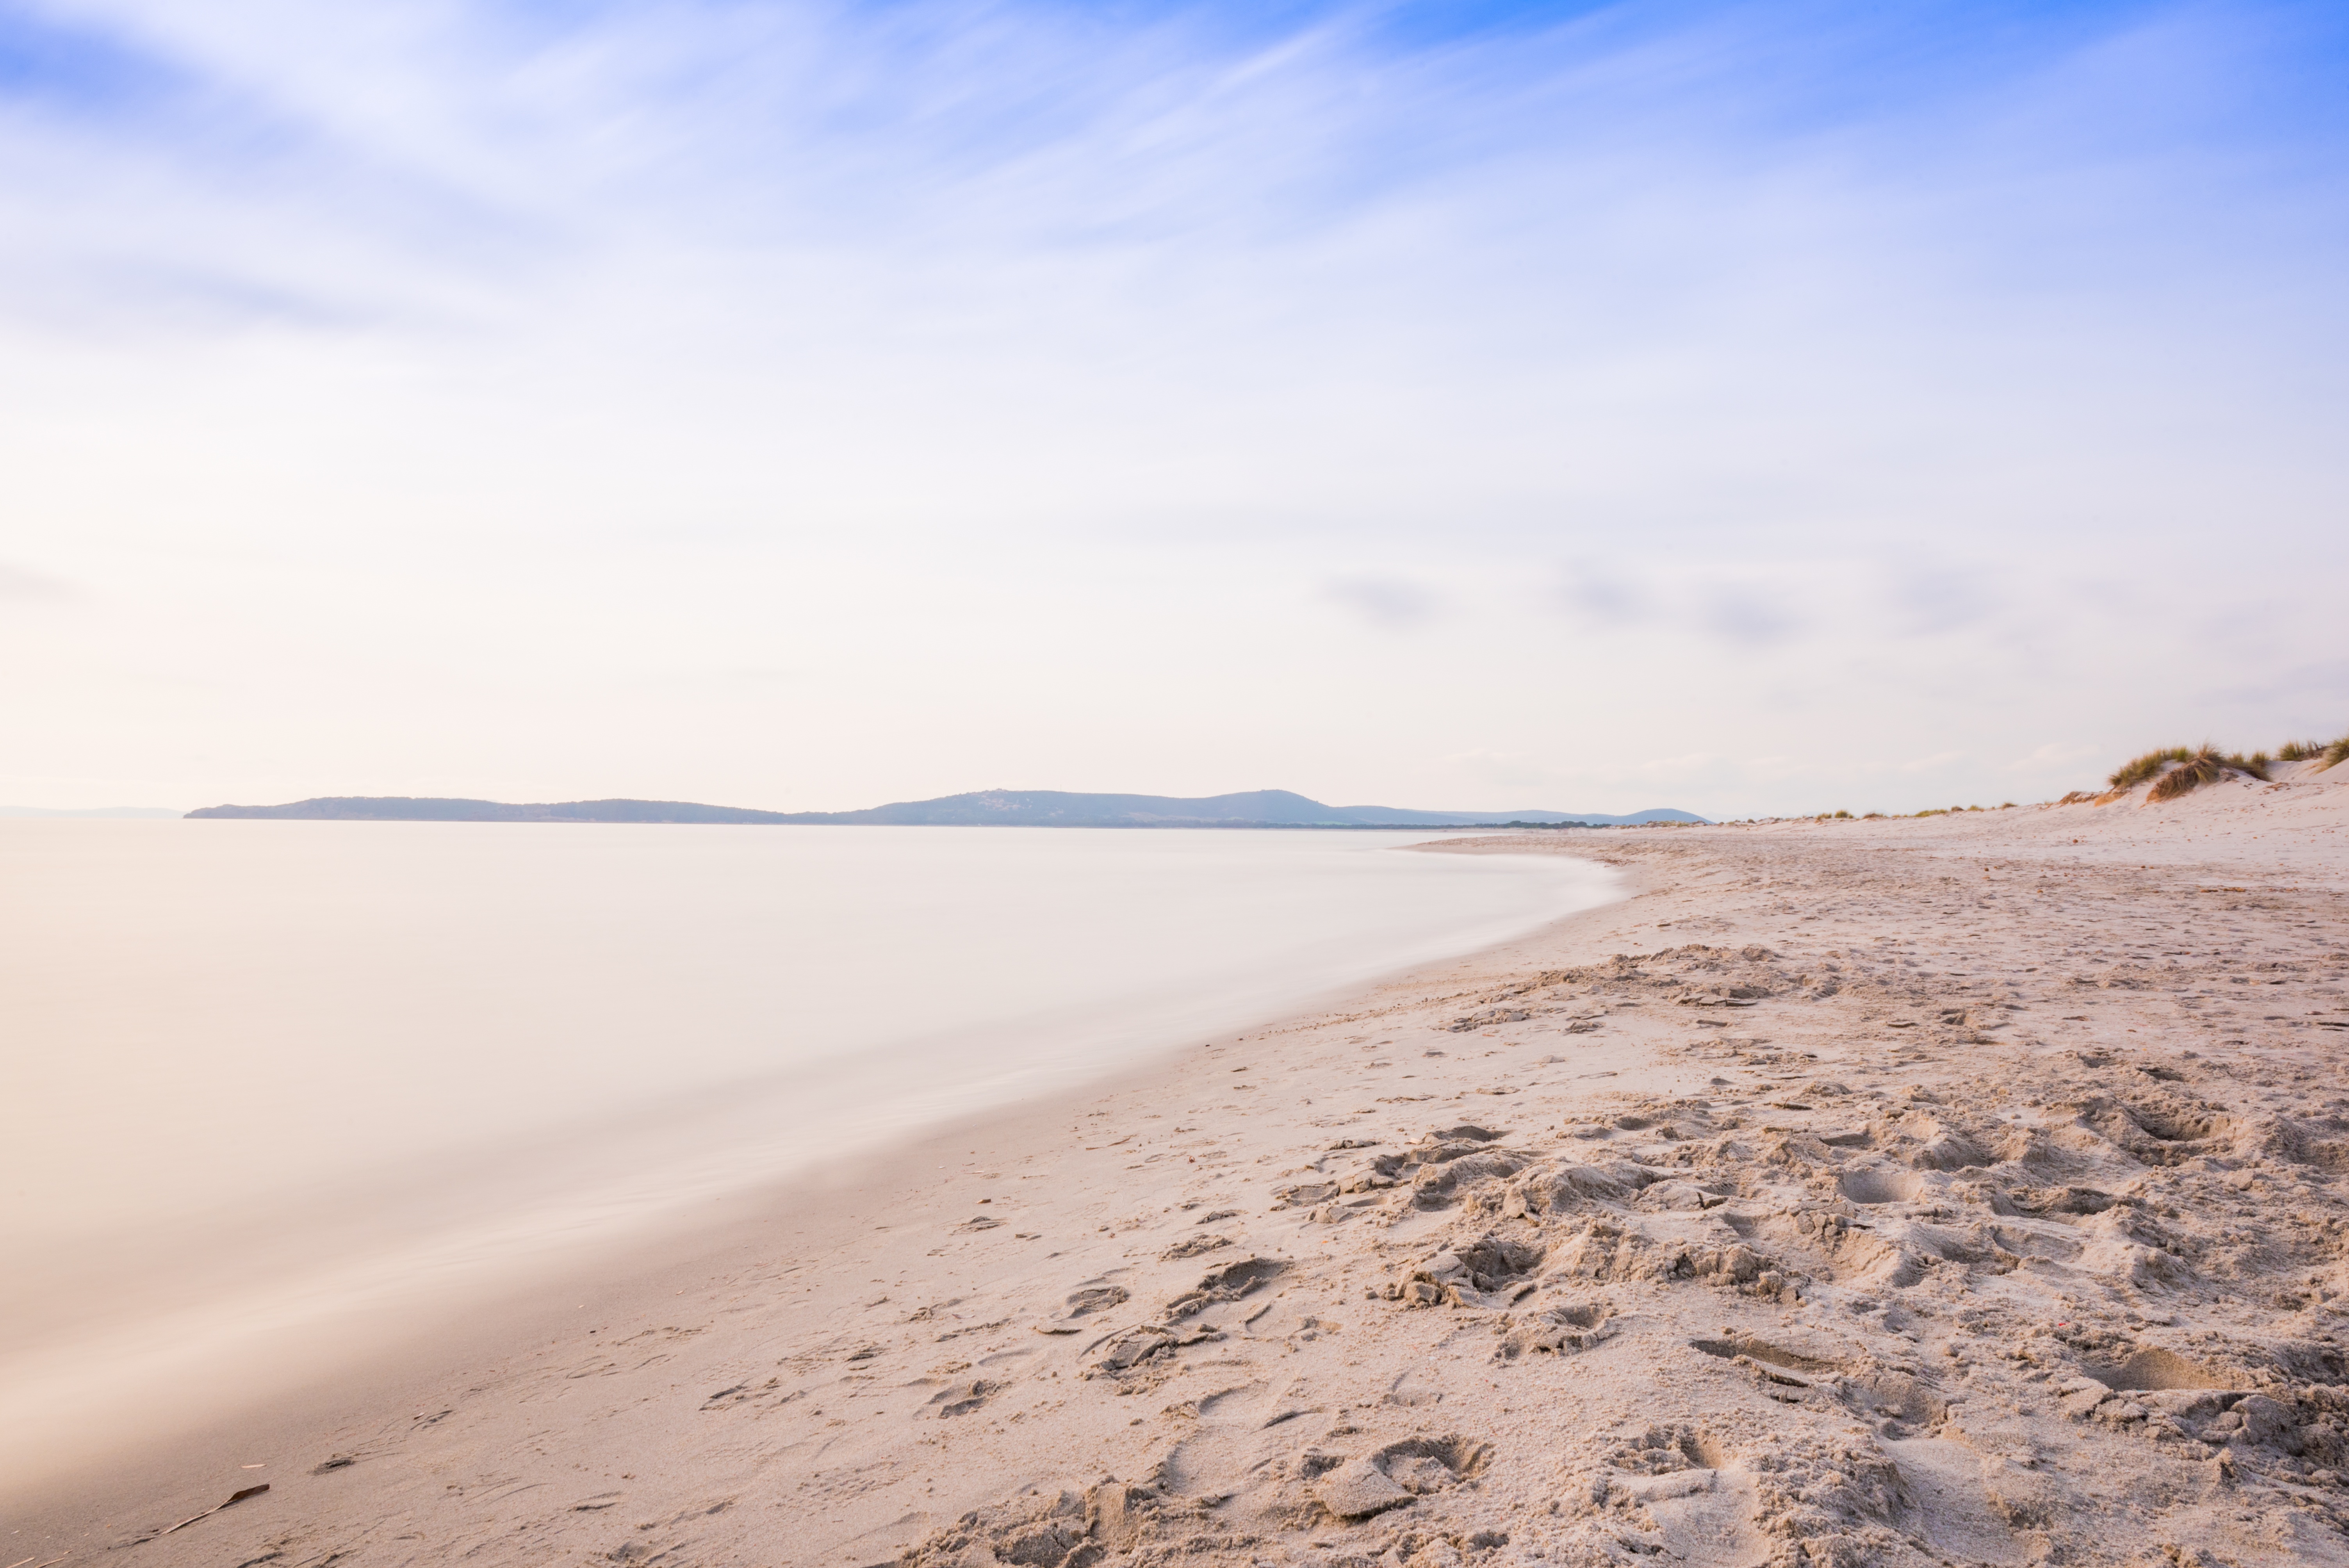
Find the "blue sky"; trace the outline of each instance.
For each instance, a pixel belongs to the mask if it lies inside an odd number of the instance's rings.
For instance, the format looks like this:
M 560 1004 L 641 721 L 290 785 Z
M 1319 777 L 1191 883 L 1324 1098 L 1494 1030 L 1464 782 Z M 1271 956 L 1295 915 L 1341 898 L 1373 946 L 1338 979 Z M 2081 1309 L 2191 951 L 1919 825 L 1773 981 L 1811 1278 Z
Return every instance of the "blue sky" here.
M 2349 667 L 2332 624 L 2346 563 L 2349 20 L 2328 6 L 484 5 L 94 2 L 0 7 L 0 800 L 54 806 L 286 799 L 324 792 L 666 796 L 821 809 L 995 785 L 1201 792 L 1278 785 L 1346 802 L 1735 813 L 2045 798 L 2152 744 L 2349 731 Z

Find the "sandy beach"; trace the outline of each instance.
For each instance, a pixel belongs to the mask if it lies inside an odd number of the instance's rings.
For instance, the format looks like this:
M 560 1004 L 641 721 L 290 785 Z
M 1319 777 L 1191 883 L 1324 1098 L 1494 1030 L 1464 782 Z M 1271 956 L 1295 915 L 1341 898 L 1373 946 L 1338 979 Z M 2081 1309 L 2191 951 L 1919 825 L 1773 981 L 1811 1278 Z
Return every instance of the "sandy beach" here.
M 1630 895 L 1499 949 L 1398 978 L 1337 1007 L 1211 1041 L 1126 1078 L 951 1130 L 539 1289 L 434 1344 L 13 1506 L 0 1564 L 636 1563 L 1085 1567 L 1096 1564 L 2200 1563 L 2349 1563 L 2349 1202 L 2348 779 L 2296 765 L 2154 806 L 2125 799 L 1905 820 L 1513 835 L 1449 841 L 1431 852 L 1555 851 L 1615 865 Z

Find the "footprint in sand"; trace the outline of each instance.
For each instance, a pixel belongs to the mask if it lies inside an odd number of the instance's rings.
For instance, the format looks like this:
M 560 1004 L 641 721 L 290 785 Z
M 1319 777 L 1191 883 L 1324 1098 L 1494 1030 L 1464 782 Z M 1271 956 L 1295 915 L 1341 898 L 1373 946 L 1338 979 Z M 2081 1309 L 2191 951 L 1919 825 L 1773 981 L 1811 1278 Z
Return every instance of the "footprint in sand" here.
M 1333 1516 L 1342 1520 L 1365 1518 L 1449 1488 L 1484 1470 L 1492 1456 L 1491 1445 L 1456 1435 L 1412 1439 L 1387 1444 L 1367 1455 L 1349 1458 L 1323 1455 L 1319 1461 L 1330 1466 L 1314 1487 L 1314 1495 Z
M 1964 1563 L 2005 1563 L 2028 1561 L 2031 1553 L 1986 1491 L 1983 1457 L 1961 1442 L 1935 1437 L 1885 1442 L 1884 1450 L 1896 1466 L 1914 1501 L 1913 1523 L 1918 1532 L 1944 1557 Z M 2009 1497 L 2004 1505 L 2008 1512 L 2018 1511 L 2017 1501 Z M 2037 1483 L 2040 1478 L 2027 1478 L 2026 1484 Z
M 1742 1567 L 1763 1560 L 1765 1543 L 1759 1524 L 1754 1477 L 1743 1468 L 1733 1465 L 1721 1444 L 1710 1435 L 1683 1424 L 1653 1428 L 1612 1458 L 1615 1473 L 1606 1479 L 1608 1493 L 1641 1506 L 1655 1523 L 1658 1533 L 1640 1548 L 1680 1563 Z
M 952 1383 L 929 1398 L 921 1413 L 943 1419 L 968 1414 L 981 1408 L 1005 1385 L 985 1379 L 970 1379 Z
M 1092 1284 L 1077 1289 L 1065 1298 L 1063 1314 L 1035 1324 L 1036 1332 L 1047 1335 L 1074 1335 L 1088 1326 L 1078 1320 L 1113 1308 L 1131 1299 L 1131 1292 L 1123 1286 L 1113 1284 Z
M 1103 1311 L 1123 1304 L 1131 1298 L 1131 1292 L 1122 1285 L 1102 1284 L 1080 1287 L 1065 1298 L 1065 1315 L 1071 1318 L 1080 1317 Z
M 1560 1305 L 1532 1315 L 1508 1330 L 1495 1359 L 1515 1360 L 1529 1353 L 1540 1351 L 1564 1355 L 1582 1351 L 1612 1337 L 1617 1329 L 1611 1306 L 1602 1301 Z
M 1164 1309 L 1166 1320 L 1173 1323 L 1219 1304 L 1239 1299 L 1288 1271 L 1290 1265 L 1283 1260 L 1261 1257 L 1236 1260 L 1208 1272 L 1197 1287 L 1169 1301 Z

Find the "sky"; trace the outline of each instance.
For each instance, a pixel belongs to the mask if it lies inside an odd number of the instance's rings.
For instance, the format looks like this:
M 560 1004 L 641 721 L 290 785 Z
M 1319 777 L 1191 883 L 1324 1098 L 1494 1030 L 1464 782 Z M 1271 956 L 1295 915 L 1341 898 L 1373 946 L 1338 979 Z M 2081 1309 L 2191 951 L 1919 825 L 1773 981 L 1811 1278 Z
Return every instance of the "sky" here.
M 2209 738 L 2244 748 L 2349 733 L 2349 12 L 2336 5 L 1101 4 L 905 0 L 862 5 L 637 0 L 0 0 L 0 804 L 62 808 L 263 803 L 330 793 L 664 799 L 825 810 L 993 787 L 1195 794 L 1282 787 L 1337 804 L 1751 815 L 2032 801 L 2090 784 L 2137 750 Z

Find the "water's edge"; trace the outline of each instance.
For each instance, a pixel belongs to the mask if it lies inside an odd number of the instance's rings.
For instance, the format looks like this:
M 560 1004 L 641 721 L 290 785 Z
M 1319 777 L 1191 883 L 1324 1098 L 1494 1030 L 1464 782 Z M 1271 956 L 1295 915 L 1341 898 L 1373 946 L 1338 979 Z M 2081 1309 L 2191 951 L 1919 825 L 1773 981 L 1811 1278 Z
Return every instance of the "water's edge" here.
M 1042 1147 L 1070 1102 L 1114 1079 L 1153 1079 L 1180 1070 L 1190 1047 L 1169 1044 L 1102 1068 L 1001 1086 L 1007 1092 L 979 1110 L 944 1111 L 922 1124 L 880 1130 L 860 1146 L 835 1149 L 813 1167 L 779 1169 L 755 1180 L 722 1179 L 686 1197 L 550 1238 L 523 1212 L 481 1227 L 463 1251 L 502 1253 L 500 1268 L 458 1268 L 391 1252 L 314 1275 L 298 1291 L 222 1299 L 111 1336 L 102 1346 L 85 1334 L 12 1358 L 0 1380 L 12 1410 L 0 1431 L 47 1434 L 39 1444 L 6 1442 L 11 1487 L 85 1488 L 93 1464 L 120 1465 L 144 1446 L 202 1430 L 224 1433 L 262 1416 L 332 1409 L 386 1377 L 404 1383 L 451 1359 L 451 1350 L 509 1339 L 548 1299 L 706 1261 L 760 1228 L 749 1216 L 786 1208 L 803 1220 L 810 1205 L 854 1211 L 858 1192 L 897 1181 L 914 1150 L 966 1138 L 972 1129 L 1034 1128 Z M 1619 878 L 1599 870 L 1575 909 L 1505 936 L 1410 960 L 1227 1016 L 1194 1037 L 1241 1037 L 1361 998 L 1409 974 L 1517 944 L 1624 894 Z

